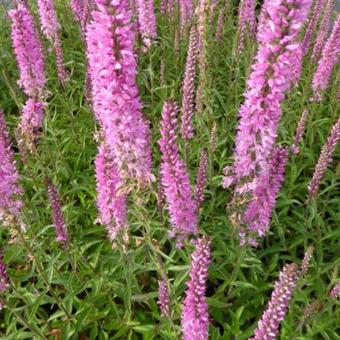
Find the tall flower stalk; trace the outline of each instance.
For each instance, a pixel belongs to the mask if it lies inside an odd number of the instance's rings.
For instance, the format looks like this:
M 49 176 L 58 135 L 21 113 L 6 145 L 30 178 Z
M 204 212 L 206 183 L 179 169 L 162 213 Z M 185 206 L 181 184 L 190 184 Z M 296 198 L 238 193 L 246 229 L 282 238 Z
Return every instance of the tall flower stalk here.
M 181 130 L 181 134 L 183 138 L 186 142 L 190 140 L 193 136 L 193 127 L 192 120 L 194 112 L 195 104 L 194 98 L 195 96 L 195 79 L 197 62 L 198 54 L 198 38 L 197 31 L 195 25 L 192 25 L 190 35 L 188 51 L 184 74 L 184 77 L 182 85 L 182 105 Z
M 42 45 L 39 39 L 38 33 L 34 25 L 33 19 L 27 8 L 19 4 L 17 8 L 9 11 L 9 15 L 12 20 L 12 42 L 16 57 L 20 73 L 20 78 L 18 83 L 23 89 L 26 95 L 32 98 L 36 99 L 44 97 L 44 89 L 46 81 L 44 70 L 44 59 L 42 49 Z
M 188 28 L 190 26 L 192 18 L 194 7 L 193 0 L 180 0 L 178 1 L 179 5 L 180 22 L 181 32 L 182 33 L 183 33 L 187 27 Z
M 203 149 L 200 155 L 198 170 L 197 175 L 195 189 L 195 199 L 197 206 L 197 210 L 199 209 L 204 200 L 204 192 L 206 188 L 207 182 L 208 159 L 208 154 L 207 150 Z
M 312 62 L 317 62 L 322 54 L 322 50 L 326 42 L 330 27 L 330 20 L 334 5 L 334 0 L 328 0 L 325 6 L 325 8 L 321 23 L 320 24 L 320 28 L 319 28 L 317 36 L 313 49 L 312 57 L 311 58 Z
M 311 0 L 281 0 L 276 2 L 266 1 L 263 5 L 257 37 L 259 44 L 258 50 L 247 85 L 244 104 L 240 108 L 239 114 L 240 118 L 236 137 L 234 159 L 234 167 L 225 169 L 224 186 L 226 187 L 232 184 L 236 184 L 235 197 L 235 202 L 251 202 L 241 219 L 241 223 L 245 229 L 240 231 L 241 240 L 248 239 L 247 232 L 254 232 L 261 236 L 266 232 L 271 214 L 270 208 L 274 207 L 276 194 L 283 177 L 285 153 L 284 149 L 274 149 L 281 112 L 280 105 L 291 85 L 293 78 L 292 66 L 295 62 L 298 44 L 296 43 L 302 26 L 307 15 Z M 280 159 L 280 171 L 273 170 L 273 165 Z M 275 178 L 273 187 L 270 177 Z M 254 243 L 251 235 L 248 242 Z M 255 212 L 257 218 L 251 221 Z M 262 211 L 254 211 L 255 206 Z M 266 203 L 266 198 L 271 198 Z
M 138 16 L 139 30 L 145 47 L 148 49 L 150 48 L 157 35 L 156 28 L 156 20 L 153 0 L 136 0 Z
M 168 206 L 172 228 L 170 235 L 176 238 L 178 248 L 183 245 L 183 241 L 191 234 L 197 234 L 197 223 L 196 204 L 192 196 L 189 176 L 184 162 L 180 157 L 178 147 L 176 142 L 177 136 L 176 132 L 177 128 L 177 105 L 173 102 L 169 101 L 164 103 L 162 114 L 161 127 L 161 138 L 158 142 L 162 153 L 161 164 L 161 177 L 162 185 Z
M 11 147 L 11 140 L 7 128 L 3 112 L 0 109 L 0 179 L 1 177 L 0 186 L 0 221 L 5 225 L 9 225 L 13 222 L 20 221 L 21 210 L 23 206 L 22 195 L 22 190 L 19 183 L 19 175 L 15 165 L 14 154 Z
M 127 237 L 125 232 L 127 228 L 127 218 L 126 195 L 122 189 L 122 182 L 117 171 L 115 164 L 109 152 L 109 150 L 105 144 L 99 145 L 99 151 L 95 161 L 97 188 L 97 204 L 99 212 L 99 222 L 103 224 L 107 229 L 108 235 L 113 242 L 119 234 L 121 236 L 127 241 Z
M 241 0 L 239 4 L 238 27 L 238 36 L 237 53 L 241 52 L 244 46 L 244 41 L 247 36 L 255 36 L 256 28 L 256 13 L 255 15 L 256 0 Z
M 327 41 L 323 50 L 321 59 L 320 59 L 316 70 L 313 77 L 312 83 L 312 87 L 314 94 L 315 99 L 320 102 L 322 92 L 325 91 L 328 86 L 332 71 L 334 67 L 338 60 L 340 53 L 340 13 L 337 14 L 336 20 L 333 27 L 332 33 Z
M 52 213 L 52 219 L 56 234 L 56 240 L 65 246 L 67 246 L 68 240 L 69 239 L 68 235 L 67 228 L 62 210 L 60 199 L 56 188 L 52 183 L 51 181 L 47 180 L 46 184 L 47 186 L 47 191 L 49 200 L 51 205 Z
M 279 276 L 279 280 L 275 284 L 274 290 L 271 297 L 267 310 L 263 313 L 262 317 L 257 326 L 254 337 L 250 338 L 250 340 L 276 340 L 278 333 L 280 324 L 283 320 L 287 312 L 291 298 L 299 276 L 299 270 L 297 264 L 287 264 L 283 269 Z
M 60 25 L 58 21 L 54 5 L 52 0 L 38 0 L 38 4 L 39 14 L 42 26 L 42 30 L 44 34 L 47 38 L 52 44 L 56 55 L 56 62 L 58 77 L 61 85 L 64 86 L 66 81 L 67 75 L 67 71 L 64 64 L 64 57 L 61 43 L 60 34 Z
M 309 194 L 309 199 L 315 198 L 319 188 L 321 180 L 327 169 L 328 165 L 332 162 L 333 154 L 340 139 L 340 117 L 339 119 L 332 128 L 326 142 L 323 147 L 317 164 L 314 173 L 313 177 L 309 184 L 308 188 Z
M 95 115 L 102 128 L 104 139 L 120 177 L 124 181 L 131 179 L 137 180 L 139 185 L 147 184 L 152 180 L 151 169 L 151 158 L 150 135 L 148 123 L 141 112 L 142 106 L 139 96 L 135 78 L 137 70 L 136 59 L 134 53 L 134 35 L 131 22 L 131 13 L 128 0 L 116 1 L 96 0 L 97 10 L 92 11 L 92 18 L 87 27 L 87 55 L 92 86 L 92 99 Z
M 183 304 L 181 323 L 184 340 L 204 340 L 208 339 L 209 320 L 208 307 L 205 294 L 208 275 L 208 268 L 211 260 L 210 249 L 210 240 L 206 237 L 202 237 L 195 241 L 195 249 L 191 256 L 191 265 L 190 278 L 187 285 L 186 295 Z
M 241 228 L 240 233 L 241 243 L 247 243 L 257 246 L 256 237 L 263 237 L 268 230 L 273 209 L 274 209 L 276 201 L 276 197 L 281 187 L 284 177 L 284 173 L 288 157 L 288 152 L 287 148 L 278 146 L 274 148 L 270 159 L 267 168 L 260 173 L 253 194 L 252 198 L 245 211 L 243 217 L 244 228 Z

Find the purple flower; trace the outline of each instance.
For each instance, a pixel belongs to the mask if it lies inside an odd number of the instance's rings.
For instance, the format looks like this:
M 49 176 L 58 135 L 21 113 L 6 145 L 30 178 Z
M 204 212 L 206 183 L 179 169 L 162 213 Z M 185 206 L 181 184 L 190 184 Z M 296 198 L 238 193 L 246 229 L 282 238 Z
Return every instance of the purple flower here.
M 283 269 L 279 276 L 279 280 L 275 283 L 275 287 L 270 300 L 267 310 L 263 314 L 261 319 L 258 324 L 254 337 L 250 338 L 250 340 L 275 340 L 278 334 L 280 324 L 283 320 L 287 312 L 294 288 L 296 287 L 296 283 L 299 277 L 299 272 L 297 264 L 287 264 Z
M 67 76 L 67 72 L 64 63 L 64 57 L 62 49 L 60 34 L 59 35 L 60 26 L 58 22 L 53 0 L 38 0 L 38 5 L 40 18 L 42 26 L 42 30 L 44 34 L 51 42 L 55 51 L 56 57 L 56 62 L 58 77 L 60 82 L 63 87 L 66 81 Z
M 340 280 L 339 282 L 335 284 L 335 285 L 332 289 L 330 293 L 330 296 L 335 299 L 340 298 Z
M 312 37 L 318 22 L 323 9 L 327 0 L 316 0 L 314 7 L 312 11 L 312 14 L 305 33 L 304 38 L 302 42 L 302 46 L 303 56 L 307 53 L 310 46 Z
M 67 227 L 65 222 L 60 200 L 56 187 L 48 180 L 47 181 L 47 191 L 49 200 L 51 205 L 52 213 L 52 218 L 54 226 L 56 233 L 56 240 L 61 243 L 65 245 L 67 244 L 68 238 Z
M 41 42 L 39 40 L 37 31 L 34 25 L 33 19 L 27 8 L 21 5 L 18 5 L 17 9 L 10 10 L 9 15 L 12 20 L 12 41 L 16 56 L 17 62 L 20 72 L 20 80 L 18 81 L 19 85 L 23 88 L 25 93 L 32 98 L 39 98 L 43 96 L 43 91 L 46 81 L 44 71 L 44 61 Z
M 309 199 L 315 198 L 319 188 L 321 180 L 323 176 L 326 171 L 328 166 L 332 161 L 333 154 L 338 143 L 340 139 L 340 118 L 332 128 L 326 142 L 323 147 L 317 164 L 314 173 L 313 177 L 309 184 L 308 188 L 309 194 Z
M 37 0 L 39 12 L 40 19 L 42 27 L 42 30 L 44 34 L 50 41 L 54 41 L 55 37 L 58 33 L 60 26 L 57 19 L 55 8 L 53 2 L 53 0 Z
M 183 139 L 186 141 L 190 140 L 193 136 L 193 131 L 192 118 L 193 118 L 195 102 L 194 103 L 195 89 L 195 80 L 196 68 L 198 53 L 198 39 L 197 30 L 194 24 L 191 29 L 190 36 L 188 52 L 185 68 L 183 81 L 182 86 L 182 107 L 181 132 Z
M 25 104 L 22 110 L 22 114 L 20 123 L 19 127 L 22 135 L 24 138 L 26 146 L 32 151 L 36 140 L 43 123 L 44 115 L 44 111 L 45 103 L 31 99 L 28 99 Z
M 204 340 L 208 339 L 209 320 L 208 307 L 205 294 L 208 275 L 208 268 L 211 260 L 210 251 L 210 240 L 206 237 L 201 237 L 195 243 L 195 249 L 191 256 L 191 264 L 190 279 L 187 284 L 186 296 L 184 300 L 181 321 L 182 331 L 184 340 Z
M 142 37 L 143 42 L 146 48 L 149 49 L 157 35 L 156 28 L 156 20 L 155 16 L 153 0 L 136 0 L 138 15 L 139 30 Z
M 11 142 L 7 128 L 3 112 L 0 109 L 0 179 L 1 177 L 0 186 L 0 221 L 6 225 L 12 222 L 14 218 L 19 221 L 23 203 L 21 198 L 22 194 L 22 190 L 19 184 L 19 175 L 15 165 L 14 154 L 11 148 Z
M 288 158 L 288 150 L 284 147 L 274 147 L 271 158 L 268 163 L 268 168 L 262 170 L 257 179 L 252 199 L 249 204 L 244 213 L 243 220 L 245 227 L 240 233 L 242 243 L 248 243 L 255 244 L 253 237 L 257 234 L 257 236 L 262 237 L 265 235 L 269 227 L 271 217 L 273 209 L 275 206 L 277 193 L 279 192 L 282 183 L 284 179 L 284 174 L 285 168 Z
M 131 13 L 128 9 L 128 0 L 117 1 L 96 0 L 97 10 L 92 12 L 92 20 L 87 26 L 87 55 L 92 86 L 92 101 L 95 114 L 102 128 L 105 141 L 109 149 L 118 173 L 122 180 L 135 179 L 142 185 L 150 182 L 152 178 L 151 169 L 151 158 L 150 133 L 148 124 L 141 112 L 142 107 L 135 80 L 137 68 L 134 52 L 134 35 L 131 25 Z
M 84 7 L 84 0 L 70 0 L 70 6 L 73 13 L 73 15 L 76 21 L 81 22 L 81 19 L 83 15 Z
M 170 312 L 169 297 L 169 293 L 167 283 L 165 279 L 161 279 L 159 280 L 158 281 L 158 285 L 159 291 L 158 302 L 157 302 L 160 308 L 161 314 L 164 317 L 170 317 Z
M 253 189 L 260 169 L 266 168 L 269 159 L 277 136 L 277 131 L 281 113 L 280 104 L 289 88 L 293 77 L 292 72 L 292 65 L 295 61 L 298 35 L 306 17 L 310 4 L 310 0 L 278 0 L 276 1 L 265 1 L 262 10 L 257 40 L 259 44 L 256 60 L 252 67 L 252 71 L 248 80 L 244 103 L 241 107 L 239 114 L 240 118 L 235 145 L 235 155 L 234 174 L 238 192 L 249 192 Z
M 328 0 L 325 6 L 324 14 L 321 21 L 320 26 L 314 46 L 312 55 L 311 59 L 313 62 L 317 62 L 321 56 L 322 50 L 326 41 L 328 34 L 330 26 L 330 19 L 334 5 L 334 0 Z
M 323 50 L 321 59 L 319 61 L 317 69 L 313 77 L 312 83 L 312 87 L 314 94 L 316 100 L 321 101 L 321 92 L 327 88 L 332 71 L 333 68 L 337 62 L 340 54 L 340 13 L 338 13 L 331 35 L 327 41 Z
M 180 23 L 182 33 L 185 28 L 190 26 L 191 21 L 193 13 L 193 1 L 191 0 L 179 0 L 178 3 L 179 3 Z
M 297 126 L 295 134 L 291 148 L 294 154 L 298 154 L 299 152 L 299 144 L 301 143 L 303 136 L 305 128 L 307 121 L 308 115 L 308 111 L 305 109 L 302 114 Z
M 97 204 L 99 212 L 99 222 L 106 226 L 110 239 L 113 241 L 119 233 L 126 230 L 127 226 L 126 194 L 122 191 L 122 183 L 111 155 L 108 148 L 104 144 L 100 145 L 98 154 L 95 161 L 96 170 L 97 190 L 98 195 L 97 200 Z
M 254 36 L 256 31 L 256 15 L 255 10 L 256 4 L 256 0 L 241 0 L 239 4 L 238 25 L 238 44 L 237 49 L 238 53 L 243 49 L 245 37 L 248 35 Z
M 196 183 L 195 190 L 195 199 L 197 206 L 197 210 L 199 209 L 201 205 L 204 200 L 204 192 L 206 187 L 207 181 L 208 156 L 207 150 L 203 150 L 200 155 L 199 165 L 197 173 Z
M 0 254 L 0 292 L 4 292 L 8 287 L 10 283 L 9 278 L 7 273 L 7 269 L 5 264 L 3 261 L 3 256 L 4 255 Z M 2 309 L 1 302 L 0 304 L 0 310 Z
M 176 133 L 177 125 L 177 105 L 170 101 L 164 103 L 162 114 L 161 127 L 161 138 L 158 142 L 162 153 L 161 162 L 161 179 L 164 192 L 168 206 L 171 222 L 173 229 L 171 236 L 176 237 L 177 241 L 177 246 L 181 248 L 183 240 L 189 235 L 197 233 L 197 223 L 196 204 L 192 197 L 190 182 L 188 173 L 184 161 L 180 159 L 178 147 L 176 141 L 177 137 Z

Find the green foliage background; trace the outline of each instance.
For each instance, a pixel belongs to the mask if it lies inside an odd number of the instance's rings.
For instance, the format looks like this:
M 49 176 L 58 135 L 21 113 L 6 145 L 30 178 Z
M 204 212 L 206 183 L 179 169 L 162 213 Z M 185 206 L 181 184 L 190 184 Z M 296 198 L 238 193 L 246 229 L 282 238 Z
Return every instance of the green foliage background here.
M 94 168 L 93 163 L 97 151 L 94 136 L 97 127 L 92 113 L 84 98 L 85 56 L 79 28 L 66 1 L 59 1 L 57 5 L 66 64 L 70 72 L 70 79 L 64 91 L 58 86 L 54 58 L 45 39 L 49 97 L 43 129 L 36 157 L 31 157 L 25 166 L 17 153 L 17 162 L 25 191 L 25 218 L 28 228 L 25 242 L 9 243 L 9 231 L 1 227 L 1 243 L 12 286 L 2 297 L 5 307 L 0 313 L 0 334 L 2 339 L 180 339 L 180 312 L 189 271 L 190 255 L 193 248 L 189 243 L 182 251 L 177 249 L 167 235 L 169 226 L 167 212 L 162 217 L 156 209 L 156 182 L 150 190 L 131 193 L 129 200 L 130 245 L 126 254 L 112 249 L 103 226 L 94 223 L 97 216 Z M 309 114 L 307 128 L 300 154 L 289 159 L 284 184 L 278 198 L 269 233 L 258 249 L 241 249 L 229 222 L 227 205 L 232 193 L 221 187 L 222 170 L 227 164 L 231 165 L 237 115 L 253 55 L 256 50 L 255 41 L 247 41 L 244 53 L 239 57 L 235 56 L 237 13 L 237 2 L 219 1 L 218 9 L 227 7 L 222 41 L 215 40 L 217 14 L 208 26 L 207 53 L 207 85 L 205 89 L 205 111 L 195 117 L 195 136 L 189 147 L 189 171 L 194 184 L 199 152 L 208 147 L 210 159 L 209 178 L 205 201 L 200 214 L 200 230 L 212 238 L 212 262 L 210 267 L 207 293 L 211 322 L 210 331 L 211 339 L 245 339 L 250 337 L 267 303 L 275 281 L 283 265 L 290 262 L 300 263 L 307 246 L 314 245 L 316 249 L 309 272 L 299 283 L 280 333 L 280 339 L 340 339 L 340 303 L 329 299 L 329 290 L 339 277 L 340 251 L 340 166 L 340 148 L 335 152 L 334 161 L 324 177 L 319 195 L 314 204 L 306 205 L 307 189 L 323 144 L 331 127 L 339 117 L 339 64 L 334 71 L 331 84 L 321 103 L 310 102 L 311 92 L 310 85 L 315 66 L 306 61 L 301 81 L 288 95 L 284 103 L 278 143 L 290 145 L 302 110 L 307 107 Z M 171 96 L 180 102 L 180 91 L 188 41 L 181 41 L 178 52 L 174 43 L 176 25 L 159 15 L 157 4 L 158 40 L 148 53 L 139 53 L 138 83 L 146 115 L 152 127 L 154 173 L 157 177 L 160 155 L 157 144 L 162 103 Z M 0 45 L 1 52 L 0 103 L 11 131 L 17 126 L 24 97 L 15 83 L 19 76 L 10 39 L 10 22 L 3 8 L 1 12 Z M 59 190 L 71 240 L 70 250 L 65 251 L 56 243 L 49 204 L 43 180 L 47 174 Z M 161 318 L 157 304 L 157 280 L 161 269 L 168 274 L 171 290 L 171 320 Z M 303 309 L 315 300 L 320 302 L 319 308 L 307 321 L 303 321 Z M 208 141 L 214 121 L 217 125 L 217 150 L 212 152 Z M 161 80 L 162 60 L 164 64 L 164 85 Z M 36 16 L 36 3 L 30 4 Z

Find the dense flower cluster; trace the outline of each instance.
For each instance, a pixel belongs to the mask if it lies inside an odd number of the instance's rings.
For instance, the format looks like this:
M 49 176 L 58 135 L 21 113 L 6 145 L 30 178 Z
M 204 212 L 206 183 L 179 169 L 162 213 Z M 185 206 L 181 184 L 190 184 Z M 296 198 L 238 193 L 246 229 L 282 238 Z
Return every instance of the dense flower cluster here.
M 56 240 L 61 243 L 66 244 L 68 240 L 68 237 L 67 228 L 62 210 L 60 199 L 56 188 L 50 181 L 47 181 L 47 191 L 49 200 L 51 205 L 52 213 L 52 218 L 54 226 L 56 233 Z
M 254 190 L 252 199 L 244 212 L 243 221 L 246 227 L 240 231 L 241 243 L 248 243 L 256 245 L 256 243 L 252 236 L 264 237 L 269 227 L 272 211 L 275 206 L 276 201 L 276 197 L 281 187 L 281 185 L 284 179 L 284 174 L 285 168 L 288 158 L 288 152 L 287 148 L 278 146 L 273 149 L 272 156 L 268 163 L 268 167 L 261 172 L 260 173 Z
M 338 298 L 340 298 L 340 282 L 338 282 L 332 289 L 330 293 L 330 296 L 335 299 Z
M 170 317 L 169 293 L 167 283 L 165 279 L 162 279 L 158 280 L 158 286 L 159 290 L 158 303 L 161 313 L 162 316 L 166 317 Z
M 252 72 L 248 80 L 245 95 L 245 103 L 241 106 L 239 114 L 240 118 L 236 139 L 235 148 L 234 181 L 238 182 L 237 192 L 254 190 L 256 179 L 259 169 L 265 169 L 276 139 L 278 125 L 281 114 L 280 104 L 291 84 L 292 76 L 291 67 L 294 60 L 297 46 L 296 41 L 307 14 L 310 4 L 310 0 L 297 0 L 291 1 L 281 0 L 279 1 L 266 1 L 262 10 L 262 22 L 258 34 L 259 47 L 255 62 L 252 67 Z
M 156 21 L 153 0 L 136 0 L 138 16 L 139 30 L 142 37 L 143 42 L 146 48 L 149 49 L 152 43 L 157 36 L 156 27 Z
M 41 22 L 43 32 L 48 39 L 52 41 L 54 40 L 60 28 L 60 26 L 57 19 L 55 8 L 53 2 L 53 0 L 38 0 L 37 2 L 38 4 L 39 14 Z
M 291 148 L 293 153 L 296 154 L 300 153 L 299 152 L 299 144 L 301 143 L 303 136 L 304 132 L 308 117 L 308 111 L 305 109 L 302 114 L 297 126 L 295 134 Z
M 180 158 L 178 147 L 176 141 L 177 137 L 176 133 L 177 127 L 177 105 L 170 101 L 164 103 L 162 114 L 161 127 L 161 138 L 158 142 L 162 153 L 161 174 L 161 179 L 170 215 L 171 222 L 173 229 L 171 236 L 176 237 L 177 241 L 177 246 L 181 246 L 184 239 L 191 233 L 197 234 L 197 225 L 196 204 L 192 196 L 189 176 L 185 164 Z
M 95 115 L 102 127 L 104 138 L 120 177 L 124 180 L 130 178 L 136 179 L 140 185 L 147 183 L 151 180 L 151 159 L 150 136 L 148 124 L 142 114 L 141 110 L 142 106 L 139 97 L 135 79 L 136 75 L 136 62 L 134 52 L 134 34 L 131 28 L 131 13 L 128 9 L 129 4 L 128 0 L 118 1 L 96 0 L 97 10 L 93 11 L 91 21 L 87 26 L 87 55 L 92 86 L 92 99 Z
M 80 24 L 83 15 L 84 7 L 84 0 L 70 0 L 70 6 L 74 17 L 76 21 L 78 21 Z
M 325 8 L 321 23 L 320 22 L 320 27 L 318 31 L 317 37 L 313 48 L 312 59 L 313 63 L 318 61 L 320 57 L 329 32 L 330 24 L 330 20 L 332 12 L 334 5 L 334 0 L 328 0 L 325 6 Z
M 320 16 L 325 5 L 326 0 L 316 0 L 313 7 L 312 14 L 307 27 L 301 47 L 303 52 L 302 54 L 305 55 L 307 52 L 311 44 L 312 37 L 318 23 Z
M 299 272 L 297 264 L 287 264 L 283 269 L 279 276 L 279 280 L 275 283 L 275 287 L 273 292 L 267 309 L 258 323 L 257 329 L 255 331 L 255 335 L 249 340 L 275 340 L 279 331 L 280 322 L 283 320 L 288 309 L 289 303 L 298 278 L 299 278 Z
M 225 10 L 226 9 L 222 8 L 219 13 L 218 19 L 217 22 L 217 27 L 215 37 L 217 41 L 221 40 L 222 37 L 223 27 L 225 19 Z
M 182 138 L 187 141 L 193 137 L 193 127 L 192 120 L 194 112 L 195 103 L 194 99 L 195 93 L 195 83 L 196 67 L 198 55 L 198 39 L 197 30 L 194 24 L 191 29 L 189 42 L 188 53 L 185 67 L 183 83 L 182 84 L 182 104 L 181 131 Z
M 12 20 L 12 41 L 15 52 L 18 65 L 20 72 L 20 77 L 19 84 L 27 95 L 33 98 L 38 98 L 43 95 L 43 91 L 46 81 L 44 71 L 44 61 L 41 43 L 39 40 L 38 33 L 34 25 L 33 19 L 27 8 L 21 5 L 18 5 L 17 9 L 10 10 L 9 15 Z
M 327 88 L 329 81 L 333 68 L 337 61 L 339 57 L 340 53 L 340 13 L 338 13 L 331 35 L 327 41 L 323 50 L 321 59 L 319 61 L 317 69 L 313 77 L 312 84 L 314 95 L 316 100 L 321 100 L 321 92 Z
M 256 4 L 256 0 L 241 0 L 239 4 L 238 27 L 238 42 L 237 51 L 239 52 L 243 49 L 245 37 L 249 34 L 254 36 L 256 31 L 256 15 L 255 10 Z
M 121 191 L 122 183 L 114 163 L 106 146 L 103 144 L 99 147 L 99 151 L 95 161 L 97 186 L 97 191 L 98 195 L 97 200 L 97 204 L 99 212 L 99 221 L 106 226 L 110 239 L 113 241 L 119 233 L 127 228 L 127 224 L 126 220 L 127 216 L 126 203 L 126 195 Z
M 0 109 L 0 179 L 1 177 L 0 186 L 0 221 L 2 221 L 5 225 L 8 218 L 10 222 L 14 218 L 19 219 L 23 203 L 21 199 L 22 191 L 19 185 L 19 175 L 15 165 L 14 154 L 11 148 L 11 140 L 7 128 L 3 112 Z
M 208 275 L 208 268 L 211 260 L 210 249 L 210 241 L 207 237 L 203 237 L 195 241 L 195 249 L 191 256 L 191 264 L 190 279 L 187 283 L 186 295 L 183 303 L 183 307 L 181 321 L 183 336 L 183 340 L 207 340 L 208 336 L 209 322 L 208 307 L 205 294 Z
M 338 143 L 340 139 L 340 117 L 339 119 L 332 128 L 326 142 L 323 147 L 317 164 L 314 173 L 313 177 L 308 187 L 309 193 L 309 199 L 315 198 L 319 188 L 321 180 L 328 167 L 332 160 L 333 154 Z

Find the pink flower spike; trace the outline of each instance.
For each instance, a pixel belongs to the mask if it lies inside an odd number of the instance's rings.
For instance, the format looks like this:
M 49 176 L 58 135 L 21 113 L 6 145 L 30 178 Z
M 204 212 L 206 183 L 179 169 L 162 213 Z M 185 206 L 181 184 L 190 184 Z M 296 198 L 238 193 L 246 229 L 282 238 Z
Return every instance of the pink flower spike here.
M 44 88 L 46 81 L 44 71 L 44 59 L 42 49 L 42 45 L 39 39 L 38 33 L 34 25 L 33 19 L 27 8 L 21 5 L 18 5 L 17 9 L 10 10 L 9 15 L 12 20 L 12 41 L 20 73 L 20 79 L 18 82 L 28 96 L 38 99 L 44 97 Z
M 196 204 L 192 196 L 189 176 L 184 161 L 180 159 L 178 147 L 176 141 L 177 137 L 176 133 L 177 127 L 177 105 L 173 102 L 168 101 L 164 103 L 162 114 L 161 127 L 161 137 L 158 143 L 160 147 L 162 155 L 161 160 L 161 177 L 162 185 L 168 206 L 171 222 L 173 229 L 171 233 L 171 237 L 176 237 L 178 247 L 182 246 L 184 240 L 191 234 L 197 234 L 197 223 Z
M 208 307 L 205 294 L 208 275 L 208 269 L 211 259 L 210 249 L 211 241 L 206 237 L 202 237 L 195 241 L 194 240 L 195 249 L 191 256 L 191 265 L 190 278 L 187 285 L 186 295 L 183 304 L 181 323 L 184 340 L 207 340 L 208 336 L 209 322 Z
M 92 18 L 87 26 L 86 38 L 87 42 L 87 54 L 91 83 L 93 108 L 97 119 L 102 127 L 103 135 L 121 180 L 126 181 L 130 179 L 136 180 L 139 186 L 144 186 L 149 184 L 153 178 L 151 172 L 151 137 L 148 123 L 141 112 L 142 106 L 139 96 L 136 81 L 137 66 L 134 51 L 134 34 L 132 27 L 128 0 L 118 1 L 96 0 L 96 10 L 92 11 Z

